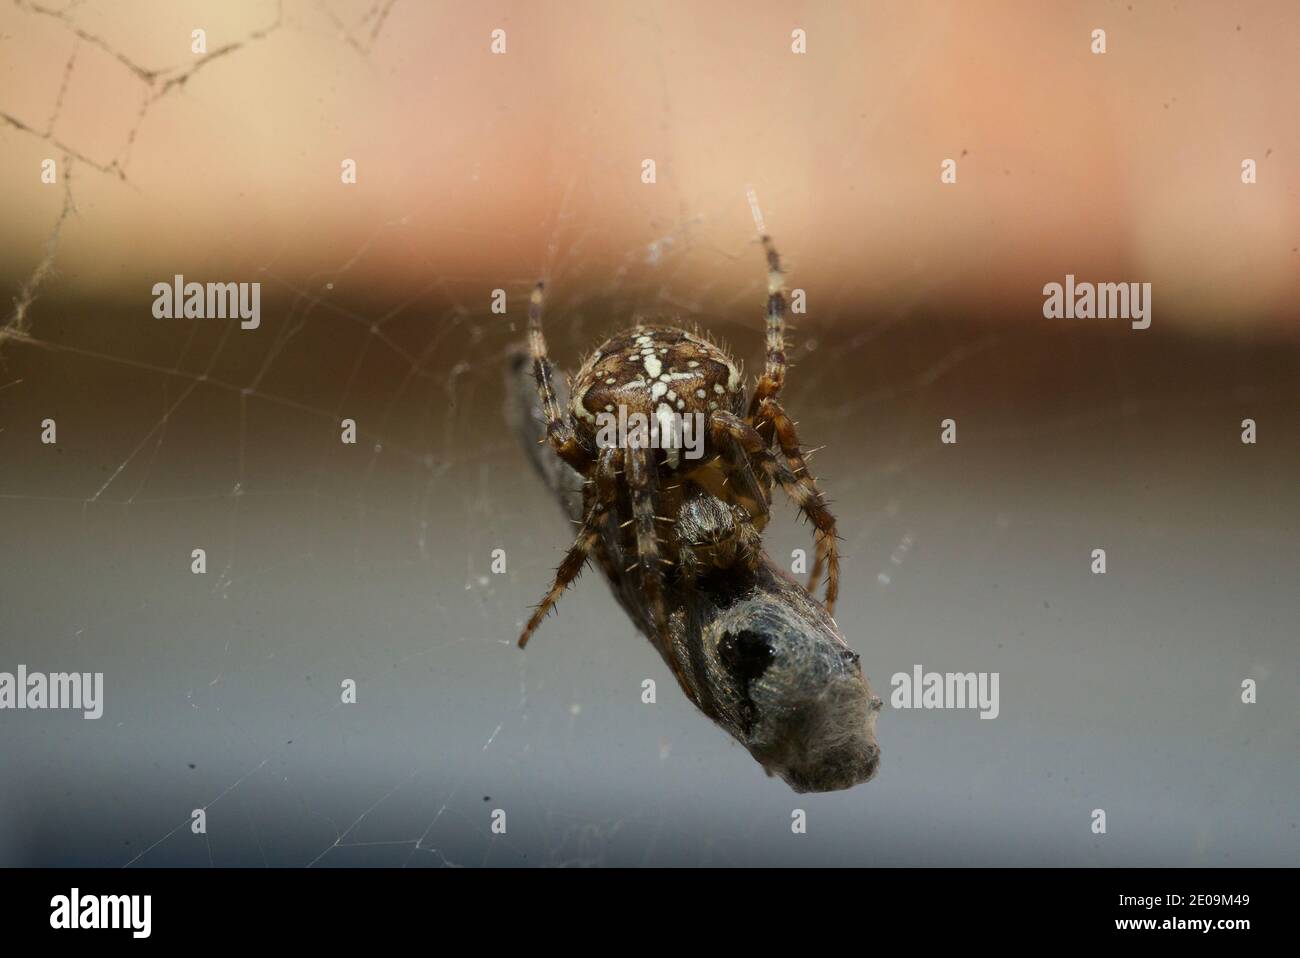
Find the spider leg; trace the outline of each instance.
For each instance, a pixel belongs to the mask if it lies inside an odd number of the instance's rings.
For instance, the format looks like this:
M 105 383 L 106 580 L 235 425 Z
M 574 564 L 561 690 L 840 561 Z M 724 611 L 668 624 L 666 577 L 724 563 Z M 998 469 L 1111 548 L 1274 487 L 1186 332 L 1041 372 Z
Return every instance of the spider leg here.
M 631 500 L 636 536 L 636 548 L 642 586 L 662 652 L 683 692 L 693 701 L 699 701 L 699 694 L 689 683 L 672 642 L 664 600 L 665 580 L 661 566 L 665 560 L 660 557 L 659 540 L 655 527 L 656 511 L 657 471 L 653 449 L 645 448 L 633 442 L 627 450 L 624 459 L 624 469 Z
M 780 484 L 806 517 L 814 524 L 817 548 L 813 584 L 824 566 L 829 569 L 825 607 L 831 615 L 838 595 L 839 564 L 834 519 L 827 508 L 825 500 L 807 470 L 794 436 L 793 425 L 781 411 L 784 422 L 777 420 L 773 425 L 780 436 L 782 428 L 787 429 L 791 443 L 788 449 L 805 473 L 803 477 L 798 476 L 776 459 L 756 427 L 725 411 L 716 411 L 713 415 L 717 429 L 724 430 L 736 440 L 751 459 L 757 461 L 769 481 Z M 780 409 L 774 402 L 768 402 L 763 409 Z M 786 445 L 782 444 L 783 453 L 787 452 Z
M 603 449 L 596 467 L 596 486 L 591 508 L 575 541 L 558 567 L 552 587 L 529 619 L 518 641 L 518 647 L 524 648 L 535 630 L 566 589 L 581 573 L 599 536 L 610 508 L 615 504 L 615 475 L 619 450 L 614 447 Z
M 665 641 L 668 634 L 664 598 L 664 579 L 655 524 L 655 496 L 657 480 L 653 451 L 633 443 L 627 450 L 625 457 L 625 472 L 631 500 L 636 537 L 636 549 L 642 585 L 657 634 Z
M 762 237 L 768 265 L 768 297 L 766 327 L 766 356 L 765 369 L 757 384 L 750 406 L 748 418 L 752 420 L 756 411 L 763 401 L 778 397 L 783 386 L 787 367 L 784 336 L 785 325 L 784 320 L 786 306 L 783 291 L 784 276 L 778 255 L 767 235 Z
M 794 423 L 775 399 L 769 399 L 762 402 L 757 411 L 757 428 L 770 422 L 773 428 L 773 433 L 783 455 L 790 465 L 789 482 L 784 478 L 778 479 L 787 492 L 813 524 L 816 530 L 817 552 L 813 573 L 814 582 L 824 566 L 828 569 L 826 608 L 831 614 L 838 594 L 839 566 L 835 520 L 827 508 L 827 503 L 808 467 L 800 447 Z
M 799 480 L 785 466 L 775 462 L 775 457 L 771 458 L 775 478 L 801 511 L 814 524 L 817 553 L 813 573 L 813 586 L 823 567 L 828 569 L 826 595 L 824 604 L 828 614 L 834 615 L 834 606 L 838 596 L 839 561 L 835 520 L 829 511 L 824 497 L 814 485 Z
M 814 565 L 809 575 L 807 590 L 815 593 L 816 587 L 825 571 L 828 549 L 823 545 L 823 541 L 820 537 L 816 537 L 816 547 Z
M 531 294 L 529 308 L 529 344 L 534 367 L 534 375 L 547 424 L 547 439 L 561 459 L 580 472 L 585 474 L 592 464 L 591 456 L 578 441 L 568 416 L 562 410 L 556 398 L 553 383 L 553 369 L 548 357 L 546 343 L 542 328 L 542 316 L 544 301 L 544 284 L 539 281 Z
M 752 463 L 755 458 L 761 460 L 768 446 L 759 433 L 745 421 L 725 410 L 715 410 L 710 414 L 709 429 L 711 441 L 729 450 L 739 476 L 738 483 L 745 486 L 739 491 L 756 502 L 758 511 L 752 518 L 757 519 L 769 515 L 770 486 L 765 488 L 756 475 Z M 737 450 L 745 454 L 738 456 Z

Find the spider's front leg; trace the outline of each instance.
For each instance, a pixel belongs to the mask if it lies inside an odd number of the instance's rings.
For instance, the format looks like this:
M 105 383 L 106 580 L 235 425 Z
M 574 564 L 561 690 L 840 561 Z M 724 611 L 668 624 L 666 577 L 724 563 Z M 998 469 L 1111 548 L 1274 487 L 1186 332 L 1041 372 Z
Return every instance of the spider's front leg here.
M 611 447 L 603 449 L 596 465 L 595 491 L 591 507 L 576 539 L 559 566 L 552 586 L 527 623 L 518 641 L 518 647 L 524 648 L 533 633 L 567 587 L 581 572 L 605 524 L 605 518 L 617 502 L 616 473 L 619 455 L 618 448 Z
M 549 360 L 546 343 L 542 328 L 542 316 L 544 301 L 544 283 L 538 282 L 531 295 L 529 309 L 529 343 L 534 369 L 534 375 L 547 424 L 547 437 L 555 451 L 561 459 L 578 471 L 585 474 L 592 465 L 592 456 L 577 440 L 571 421 L 561 409 L 555 395 L 553 383 L 553 368 Z
M 829 511 L 827 503 L 809 470 L 799 443 L 794 423 L 775 399 L 765 399 L 757 407 L 754 429 L 761 430 L 764 425 L 771 424 L 773 437 L 790 466 L 793 483 L 782 480 L 782 485 L 816 528 L 817 552 L 811 582 L 816 582 L 824 566 L 828 571 L 825 606 L 831 615 L 838 593 L 839 563 L 835 520 Z
M 765 400 L 778 398 L 784 383 L 787 366 L 784 335 L 785 329 L 784 321 L 786 306 L 783 291 L 784 276 L 779 257 L 768 236 L 764 235 L 762 239 L 768 266 L 768 298 L 765 336 L 766 356 L 764 373 L 759 380 L 749 410 L 749 419 L 753 421 L 755 412 Z

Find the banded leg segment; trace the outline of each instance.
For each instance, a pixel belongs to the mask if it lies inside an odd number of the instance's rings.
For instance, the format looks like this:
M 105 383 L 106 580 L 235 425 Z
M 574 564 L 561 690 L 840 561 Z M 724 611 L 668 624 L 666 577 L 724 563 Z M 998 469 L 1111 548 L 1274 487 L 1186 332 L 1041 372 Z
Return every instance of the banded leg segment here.
M 665 603 L 665 578 L 662 566 L 667 560 L 661 556 L 656 525 L 655 503 L 658 479 L 654 450 L 632 443 L 624 454 L 624 471 L 628 486 L 636 537 L 636 551 L 641 583 L 651 614 L 654 630 L 663 655 L 684 693 L 693 701 L 699 701 L 699 696 L 687 680 L 683 664 L 679 662 L 672 640 Z
M 616 473 L 619 451 L 615 446 L 603 450 L 596 466 L 596 485 L 591 507 L 576 539 L 557 569 L 553 585 L 528 621 L 518 641 L 518 647 L 524 648 L 535 630 L 566 589 L 581 573 L 601 532 L 610 509 L 616 504 Z
M 765 235 L 762 239 L 768 266 L 768 293 L 766 327 L 766 357 L 764 373 L 760 378 L 750 405 L 749 418 L 753 420 L 755 412 L 763 401 L 778 397 L 784 384 L 787 367 L 784 336 L 786 303 L 783 292 L 784 276 L 778 255 L 769 237 Z
M 816 561 L 813 567 L 813 583 L 821 576 L 823 567 L 827 567 L 826 608 L 831 614 L 840 591 L 840 550 L 836 543 L 835 518 L 828 509 L 826 500 L 807 464 L 794 423 L 775 399 L 768 399 L 758 407 L 758 426 L 770 421 L 776 442 L 800 486 L 803 502 L 800 507 L 812 521 L 816 529 Z
M 802 476 L 797 474 L 777 460 L 756 427 L 726 412 L 715 412 L 712 417 L 717 426 L 735 438 L 741 447 L 764 472 L 769 481 L 780 485 L 814 526 L 817 551 L 811 584 L 814 589 L 823 567 L 828 571 L 825 607 L 831 615 L 838 596 L 839 562 L 835 521 L 828 509 L 826 501 L 807 469 L 792 423 L 776 403 L 769 401 L 761 407 L 769 412 L 783 454 L 803 472 Z
M 808 467 L 799 442 L 795 425 L 776 400 L 767 399 L 758 406 L 756 429 L 767 423 L 772 423 L 772 432 L 784 458 L 789 462 L 792 476 L 800 490 L 798 494 L 787 490 L 814 524 L 817 531 L 817 556 L 813 572 L 813 581 L 819 576 L 824 565 L 828 570 L 826 606 L 831 613 L 838 594 L 839 564 L 835 521 L 828 508 L 827 503 Z
M 624 459 L 624 469 L 630 495 L 636 538 L 636 552 L 641 581 L 658 635 L 662 638 L 667 636 L 667 619 L 664 603 L 664 578 L 657 534 L 655 528 L 655 494 L 657 482 L 653 450 L 633 444 L 627 449 Z
M 577 440 L 573 427 L 556 399 L 553 382 L 554 371 L 548 357 L 546 343 L 542 327 L 542 317 L 544 302 L 544 283 L 538 282 L 530 296 L 528 329 L 530 351 L 533 362 L 534 375 L 546 420 L 547 438 L 557 454 L 568 464 L 580 472 L 585 473 L 592 463 L 591 457 Z

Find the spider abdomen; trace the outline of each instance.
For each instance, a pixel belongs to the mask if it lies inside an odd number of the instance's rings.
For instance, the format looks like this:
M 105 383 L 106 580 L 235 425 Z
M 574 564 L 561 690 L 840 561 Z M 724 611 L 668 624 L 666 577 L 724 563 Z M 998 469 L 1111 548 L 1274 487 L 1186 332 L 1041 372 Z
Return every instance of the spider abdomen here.
M 745 405 L 741 370 L 724 350 L 700 335 L 674 327 L 638 325 L 607 340 L 586 360 L 573 381 L 571 406 L 579 434 L 591 442 L 601 414 L 653 417 L 685 416 L 700 412 L 705 418 L 716 409 L 741 414 Z

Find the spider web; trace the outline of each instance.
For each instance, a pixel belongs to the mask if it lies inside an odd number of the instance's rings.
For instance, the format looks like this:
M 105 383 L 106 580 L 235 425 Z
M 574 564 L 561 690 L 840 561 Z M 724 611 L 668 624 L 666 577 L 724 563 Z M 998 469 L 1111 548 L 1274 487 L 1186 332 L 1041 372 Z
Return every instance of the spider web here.
M 502 415 L 502 379 L 532 281 L 546 277 L 551 354 L 563 368 L 632 315 L 662 311 L 721 335 L 756 369 L 765 279 L 751 209 L 761 211 L 799 287 L 801 235 L 781 226 L 794 189 L 699 196 L 667 181 L 649 202 L 613 159 L 596 154 L 550 177 L 540 246 L 493 222 L 459 229 L 513 252 L 514 275 L 426 254 L 419 239 L 443 228 L 433 204 L 414 205 L 307 270 L 293 250 L 249 258 L 236 231 L 218 242 L 239 276 L 263 283 L 262 328 L 175 320 L 163 333 L 141 308 L 81 297 L 61 276 L 83 269 L 67 245 L 85 231 L 112 228 L 77 198 L 92 177 L 150 203 L 150 185 L 132 177 L 160 103 L 180 111 L 211 101 L 194 93 L 257 48 L 306 40 L 378 68 L 412 11 L 398 2 L 258 4 L 245 19 L 258 25 L 183 67 L 147 67 L 98 26 L 96 4 L 17 2 L 0 34 L 43 25 L 67 35 L 52 111 L 41 118 L 0 110 L 0 142 L 31 159 L 53 154 L 63 174 L 44 243 L 22 256 L 0 341 L 6 589 L 1 666 L 106 672 L 106 718 L 92 724 L 73 714 L 6 716 L 0 730 L 15 772 L 0 790 L 0 861 L 11 864 L 352 866 L 365 865 L 1266 863 L 1295 854 L 1293 762 L 1295 679 L 1284 630 L 1297 608 L 1282 583 L 1255 580 L 1255 594 L 1222 583 L 1222 569 L 1295 568 L 1295 502 L 1268 470 L 1219 474 L 1274 495 L 1275 510 L 1247 503 L 1223 526 L 1202 525 L 1197 485 L 1163 509 L 1140 481 L 1190 482 L 1150 438 L 1184 419 L 1236 421 L 1247 406 L 1282 429 L 1295 387 L 1254 351 L 1227 365 L 1196 343 L 1167 345 L 1210 379 L 1145 381 L 1154 358 L 1088 334 L 1066 337 L 1010 327 L 980 307 L 953 321 L 930 306 L 957 283 L 956 264 L 882 285 L 890 308 L 868 318 L 853 303 L 860 276 L 823 277 L 808 317 L 795 317 L 787 400 L 837 510 L 851 588 L 840 618 L 878 693 L 911 665 L 1002 673 L 1005 716 L 988 724 L 963 713 L 897 713 L 880 724 L 884 762 L 879 780 L 841 795 L 793 796 L 676 694 L 662 665 L 589 570 L 523 654 L 512 642 L 572 533 L 530 473 Z M 91 149 L 62 119 L 65 97 L 92 55 L 111 58 L 139 84 L 139 109 L 107 152 Z M 1064 539 L 1081 555 L 1103 539 L 1137 571 L 1103 599 L 1052 544 Z M 1257 715 L 1197 725 L 1189 693 L 1231 700 L 1239 678 L 1280 681 Z M 949 414 L 996 452 L 946 462 L 935 424 Z M 644 209 L 644 228 L 630 241 L 589 215 L 613 194 Z M 1063 354 L 1085 370 L 1028 413 L 1018 403 Z M 811 544 L 789 508 L 765 538 L 776 557 Z M 1102 844 L 1086 830 L 1088 810 L 1101 805 L 1126 822 L 1123 843 Z M 395 254 L 418 259 L 424 282 L 375 283 Z M 1104 484 L 1110 444 L 1122 446 L 1140 479 Z M 56 452 L 34 439 L 46 415 L 59 422 Z M 674 105 L 660 64 L 661 122 L 671 131 Z M 805 837 L 789 829 L 792 808 L 808 809 L 813 826 Z M 357 420 L 357 445 L 338 442 L 343 418 Z M 489 292 L 507 290 L 508 315 L 492 314 Z M 191 549 L 206 549 L 207 573 L 190 573 Z M 658 681 L 659 702 L 641 703 L 645 678 Z M 505 549 L 507 574 L 492 573 L 492 550 Z M 207 833 L 191 832 L 192 810 L 206 811 Z M 1209 592 L 1187 607 L 1186 578 Z M 341 701 L 341 681 L 356 682 L 357 703 Z M 1184 559 L 1214 541 L 1218 559 Z

